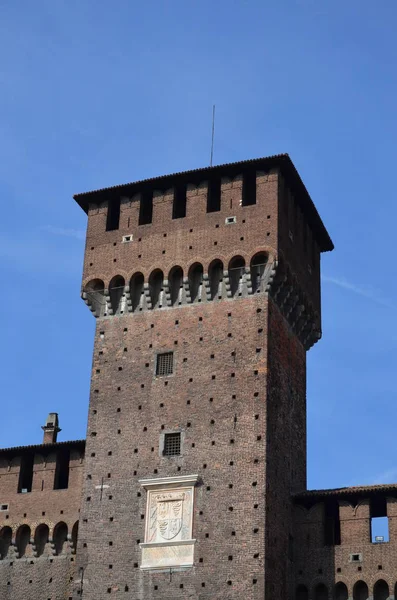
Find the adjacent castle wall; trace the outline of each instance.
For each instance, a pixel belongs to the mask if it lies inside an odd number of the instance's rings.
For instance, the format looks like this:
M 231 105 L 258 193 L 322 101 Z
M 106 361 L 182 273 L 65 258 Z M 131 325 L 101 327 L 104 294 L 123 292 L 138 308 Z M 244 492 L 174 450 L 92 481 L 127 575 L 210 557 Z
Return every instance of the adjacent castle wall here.
M 69 591 L 75 570 L 75 557 L 81 497 L 84 450 L 84 442 L 66 444 L 46 444 L 30 448 L 14 449 L 0 452 L 0 503 L 3 508 L 0 513 L 0 597 L 9 600 L 18 600 L 22 598 L 53 599 L 69 598 Z M 57 453 L 66 449 L 70 449 L 69 476 L 68 488 L 63 489 L 54 489 Z M 33 456 L 33 474 L 31 486 L 26 492 L 18 492 L 19 487 L 21 462 L 28 456 Z
M 395 528 L 397 499 L 388 495 L 396 491 L 383 492 L 381 487 L 369 489 L 370 495 L 365 496 L 365 491 L 358 496 L 353 489 L 347 498 L 345 493 L 339 496 L 334 494 L 323 500 L 308 504 L 307 497 L 303 503 L 299 502 L 294 508 L 294 553 L 295 587 L 304 586 L 310 599 L 323 598 L 316 588 L 325 585 L 330 595 L 334 593 L 337 600 L 343 598 L 342 588 L 346 587 L 349 598 L 361 598 L 357 586 L 367 585 L 370 596 L 377 600 L 384 598 L 384 589 L 387 583 L 390 596 L 394 594 L 397 578 L 396 568 L 397 548 L 396 526 Z M 374 500 L 385 499 L 389 528 L 389 541 L 374 543 L 371 534 L 371 504 Z M 326 509 L 331 499 L 337 505 L 336 524 L 340 532 L 332 545 L 326 532 L 329 513 Z M 378 584 L 379 580 L 386 583 Z

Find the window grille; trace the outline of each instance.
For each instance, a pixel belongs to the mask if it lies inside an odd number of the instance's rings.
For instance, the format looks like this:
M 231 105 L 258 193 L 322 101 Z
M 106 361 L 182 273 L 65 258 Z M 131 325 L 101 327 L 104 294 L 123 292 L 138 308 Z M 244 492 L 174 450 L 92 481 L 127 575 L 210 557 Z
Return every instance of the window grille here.
M 173 373 L 173 352 L 162 353 L 157 355 L 156 370 L 156 376 L 164 376 L 169 375 Z
M 181 447 L 181 435 L 178 431 L 178 433 L 170 433 L 164 435 L 164 441 L 163 456 L 173 456 L 180 455 Z

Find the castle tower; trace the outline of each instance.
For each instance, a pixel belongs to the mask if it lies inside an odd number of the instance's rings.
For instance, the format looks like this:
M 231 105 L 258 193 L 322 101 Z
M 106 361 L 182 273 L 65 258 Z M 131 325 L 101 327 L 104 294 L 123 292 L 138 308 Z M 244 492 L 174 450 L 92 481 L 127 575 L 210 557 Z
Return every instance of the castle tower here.
M 72 597 L 87 600 L 112 597 L 140 600 L 211 599 L 282 600 L 291 597 L 293 532 L 291 495 L 306 491 L 306 352 L 321 337 L 320 298 L 320 252 L 332 250 L 333 244 L 288 154 L 149 179 L 74 196 L 88 216 L 82 297 L 96 318 L 96 327 L 81 514 L 77 554 L 78 572 Z

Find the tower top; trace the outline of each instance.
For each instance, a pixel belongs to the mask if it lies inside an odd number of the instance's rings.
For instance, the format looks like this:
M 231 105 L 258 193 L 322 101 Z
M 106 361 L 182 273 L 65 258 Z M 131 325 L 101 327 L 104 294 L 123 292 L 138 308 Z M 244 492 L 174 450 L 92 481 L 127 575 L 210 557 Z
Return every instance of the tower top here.
M 289 185 L 314 234 L 321 252 L 333 250 L 334 246 L 332 241 L 302 180 L 289 155 L 285 153 L 266 157 L 258 158 L 208 167 L 200 168 L 177 173 L 159 176 L 82 193 L 75 194 L 74 198 L 81 208 L 87 213 L 90 205 L 95 205 L 104 202 L 110 202 L 114 199 L 127 196 L 131 197 L 140 193 L 156 190 L 166 190 L 170 188 L 190 184 L 197 184 L 202 181 L 222 177 L 234 177 L 239 174 L 248 171 L 263 170 L 267 171 L 274 170 L 280 171 Z

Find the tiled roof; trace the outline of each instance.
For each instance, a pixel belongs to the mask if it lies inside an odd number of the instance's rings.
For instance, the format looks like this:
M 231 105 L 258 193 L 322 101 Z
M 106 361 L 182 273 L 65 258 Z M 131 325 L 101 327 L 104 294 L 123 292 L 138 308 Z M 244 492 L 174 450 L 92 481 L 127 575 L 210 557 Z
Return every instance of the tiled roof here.
M 363 486 L 355 486 L 339 488 L 318 490 L 308 490 L 294 495 L 294 499 L 297 501 L 301 501 L 315 499 L 324 499 L 328 497 L 340 496 L 341 497 L 345 496 L 360 495 L 360 496 L 369 495 L 376 493 L 383 493 L 388 492 L 397 493 L 397 483 L 387 484 Z
M 197 169 L 154 177 L 146 179 L 77 194 L 73 196 L 76 201 L 84 211 L 88 212 L 89 203 L 98 203 L 112 198 L 117 194 L 131 196 L 141 189 L 156 186 L 161 189 L 169 189 L 176 181 L 188 183 L 199 182 L 211 174 L 237 175 L 241 167 L 249 166 L 266 169 L 274 167 L 279 167 L 291 186 L 310 224 L 315 232 L 322 251 L 328 251 L 334 248 L 332 241 L 301 178 L 288 154 L 284 153 L 267 157 L 258 158 Z
M 0 456 L 3 454 L 13 454 L 24 453 L 30 451 L 36 451 L 45 450 L 48 454 L 48 450 L 54 450 L 61 446 L 61 447 L 66 446 L 85 448 L 86 440 L 82 440 L 75 440 L 65 441 L 53 443 L 39 444 L 23 446 L 18 446 L 6 448 L 0 448 Z

